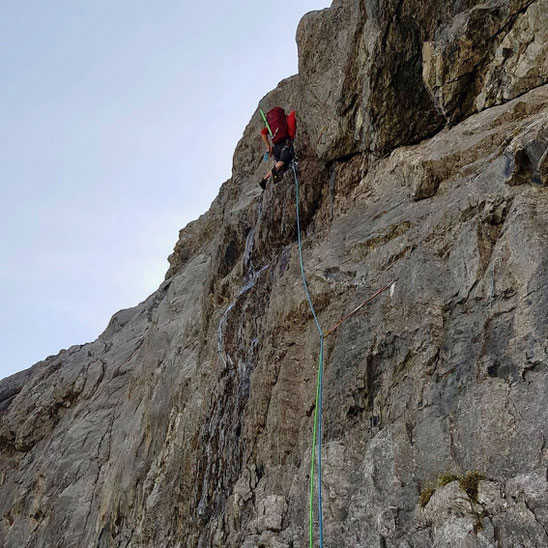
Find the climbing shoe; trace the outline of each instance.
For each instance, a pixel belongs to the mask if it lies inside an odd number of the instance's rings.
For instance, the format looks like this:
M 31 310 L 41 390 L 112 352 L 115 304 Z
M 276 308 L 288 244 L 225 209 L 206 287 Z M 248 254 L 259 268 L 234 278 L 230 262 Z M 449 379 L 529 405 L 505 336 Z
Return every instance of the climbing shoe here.
M 278 183 L 282 178 L 283 177 L 283 173 L 281 173 L 277 172 L 275 167 L 273 167 L 271 172 L 272 176 L 272 179 L 274 183 Z
M 267 181 L 264 177 L 259 183 L 259 186 L 262 188 L 263 192 L 266 188 L 266 183 Z

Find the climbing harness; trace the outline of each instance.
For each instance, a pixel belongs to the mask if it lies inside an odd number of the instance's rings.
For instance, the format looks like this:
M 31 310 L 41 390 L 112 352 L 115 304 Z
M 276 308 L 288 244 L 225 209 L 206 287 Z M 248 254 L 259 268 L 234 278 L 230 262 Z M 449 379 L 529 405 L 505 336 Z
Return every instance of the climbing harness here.
M 299 182 L 296 167 L 296 162 L 292 160 L 291 165 L 293 171 L 295 182 L 296 215 L 299 258 L 301 276 L 307 301 L 320 337 L 320 348 L 319 352 L 313 432 L 311 455 L 310 478 L 309 509 L 309 547 L 313 548 L 313 497 L 316 447 L 318 455 L 318 506 L 319 528 L 319 547 L 323 548 L 323 519 L 322 496 L 322 456 L 321 452 L 322 444 L 322 389 L 324 357 L 324 342 L 326 337 L 352 316 L 357 313 L 360 309 L 386 290 L 391 289 L 391 296 L 394 288 L 395 281 L 391 282 L 364 301 L 325 332 L 321 329 L 321 325 L 315 311 L 309 291 L 303 262 L 299 202 Z

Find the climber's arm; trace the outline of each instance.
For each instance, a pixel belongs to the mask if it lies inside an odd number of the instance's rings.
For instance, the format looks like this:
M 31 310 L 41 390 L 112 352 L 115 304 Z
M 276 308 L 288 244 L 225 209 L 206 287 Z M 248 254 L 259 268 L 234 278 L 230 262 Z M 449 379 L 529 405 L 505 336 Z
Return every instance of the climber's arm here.
M 261 136 L 270 154 L 271 152 L 272 154 L 272 146 L 270 143 L 266 132 L 266 128 L 261 132 Z

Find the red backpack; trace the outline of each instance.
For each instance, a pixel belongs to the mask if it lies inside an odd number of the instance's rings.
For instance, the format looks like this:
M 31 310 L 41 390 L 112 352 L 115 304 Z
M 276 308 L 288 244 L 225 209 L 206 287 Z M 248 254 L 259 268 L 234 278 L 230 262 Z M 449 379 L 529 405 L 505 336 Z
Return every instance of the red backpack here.
M 289 137 L 291 140 L 295 140 L 296 130 L 296 117 L 295 110 L 292 110 L 288 116 L 287 115 L 287 120 Z
M 278 144 L 289 137 L 289 130 L 285 111 L 280 107 L 275 107 L 266 114 L 266 118 L 272 134 L 272 144 Z

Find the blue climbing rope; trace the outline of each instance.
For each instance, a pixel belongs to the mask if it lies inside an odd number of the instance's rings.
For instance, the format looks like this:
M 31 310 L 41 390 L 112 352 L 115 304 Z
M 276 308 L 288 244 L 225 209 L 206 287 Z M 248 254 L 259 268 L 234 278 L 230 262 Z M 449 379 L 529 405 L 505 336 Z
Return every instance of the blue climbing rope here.
M 323 337 L 323 332 L 318 319 L 309 293 L 308 286 L 304 269 L 304 266 L 302 254 L 302 245 L 300 223 L 299 196 L 299 184 L 295 164 L 293 161 L 292 165 L 295 181 L 296 206 L 297 230 L 299 255 L 301 275 L 307 300 L 317 328 L 321 337 Z
M 305 294 L 318 331 L 320 336 L 320 348 L 319 353 L 313 433 L 311 456 L 309 509 L 309 547 L 313 548 L 313 507 L 314 473 L 316 446 L 318 451 L 318 504 L 319 526 L 319 547 L 323 548 L 323 521 L 322 498 L 322 421 L 323 379 L 324 343 L 326 337 L 342 324 L 379 295 L 390 289 L 391 295 L 396 282 L 394 280 L 374 293 L 342 318 L 327 331 L 323 331 L 315 311 L 309 291 L 303 263 L 299 202 L 299 183 L 294 160 L 291 165 L 294 174 L 295 184 L 297 229 L 299 256 L 301 275 Z
M 322 490 L 322 464 L 321 455 L 322 423 L 322 394 L 324 343 L 324 334 L 316 314 L 308 288 L 304 267 L 302 252 L 302 246 L 300 222 L 299 197 L 299 183 L 294 160 L 291 165 L 293 170 L 295 182 L 296 210 L 298 244 L 301 275 L 305 294 L 318 331 L 320 336 L 320 345 L 316 391 L 316 396 L 312 447 L 311 456 L 310 483 L 309 514 L 309 547 L 313 548 L 313 502 L 314 480 L 314 471 L 316 448 L 318 448 L 318 503 L 319 525 L 319 542 L 320 548 L 323 548 Z

